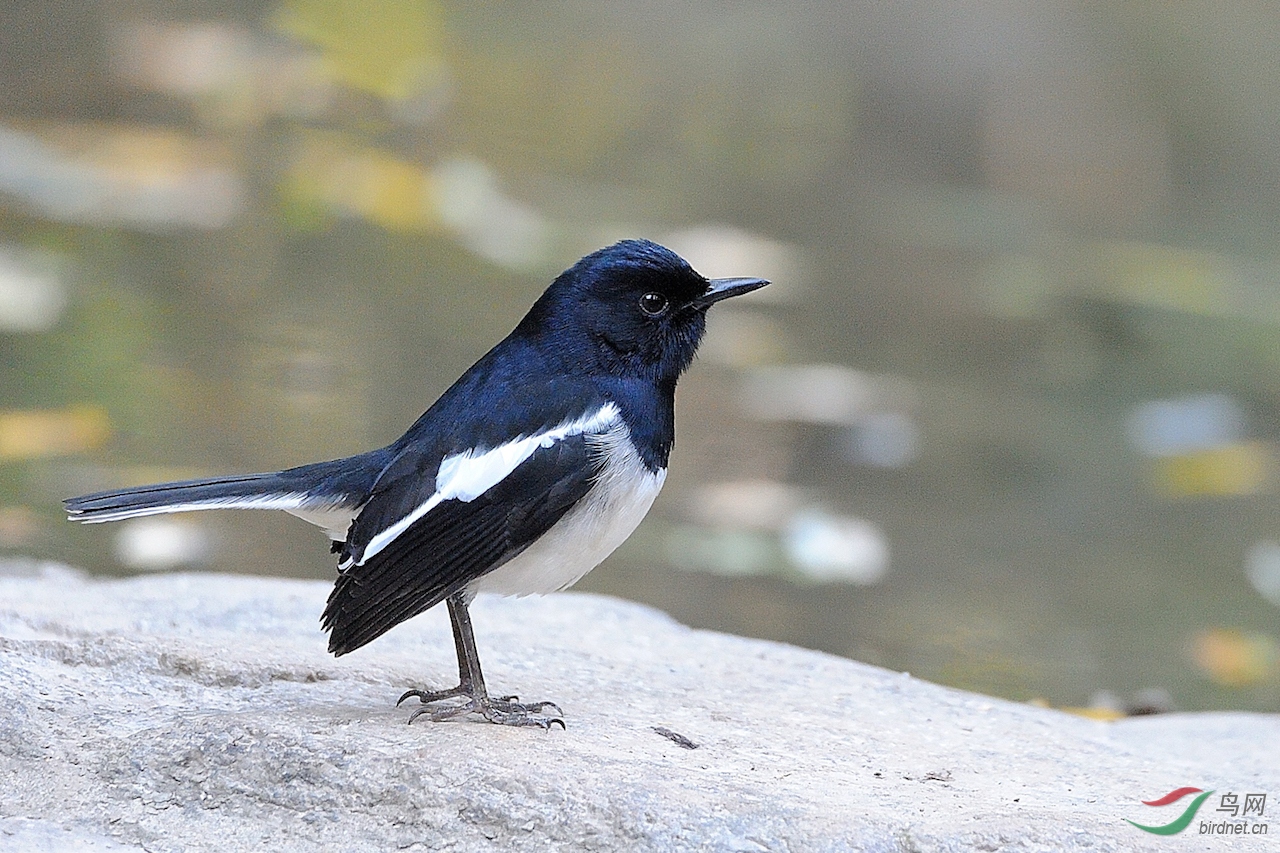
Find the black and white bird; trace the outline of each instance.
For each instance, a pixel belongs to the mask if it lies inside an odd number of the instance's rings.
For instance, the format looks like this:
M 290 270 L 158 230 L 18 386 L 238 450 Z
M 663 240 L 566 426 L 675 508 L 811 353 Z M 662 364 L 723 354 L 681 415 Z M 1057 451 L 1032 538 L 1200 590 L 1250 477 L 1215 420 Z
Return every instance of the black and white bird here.
M 177 482 L 93 494 L 65 501 L 70 519 L 90 524 L 156 514 L 226 508 L 283 510 L 326 530 L 339 557 L 337 580 L 322 617 L 332 654 L 344 655 L 443 601 L 448 603 L 458 660 L 460 685 L 447 691 L 407 691 L 423 703 L 409 721 L 423 714 L 436 721 L 474 712 L 497 724 L 547 726 L 564 723 L 554 702 L 518 703 L 514 697 L 491 697 L 485 687 L 467 606 L 479 591 L 519 595 L 556 591 L 572 585 L 618 547 L 639 524 L 661 489 L 674 439 L 674 393 L 678 378 L 688 367 L 704 334 L 707 309 L 716 302 L 766 286 L 759 278 L 706 279 L 675 253 L 647 240 L 627 240 L 588 255 L 557 277 L 513 331 L 470 368 L 393 444 L 360 455 L 267 473 Z

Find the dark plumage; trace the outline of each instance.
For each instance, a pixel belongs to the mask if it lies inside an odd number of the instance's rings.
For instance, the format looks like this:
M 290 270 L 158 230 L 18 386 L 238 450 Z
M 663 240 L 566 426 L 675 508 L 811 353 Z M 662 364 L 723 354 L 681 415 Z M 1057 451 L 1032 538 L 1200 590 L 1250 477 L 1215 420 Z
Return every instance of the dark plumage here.
M 181 482 L 99 493 L 65 501 L 70 519 L 91 523 L 159 513 L 214 508 L 281 508 L 327 530 L 339 555 L 339 576 L 322 617 L 333 654 L 352 652 L 406 619 L 448 600 L 459 660 L 460 686 L 436 693 L 410 691 L 434 720 L 476 711 L 495 723 L 548 725 L 560 718 L 541 713 L 550 703 L 523 705 L 487 696 L 466 606 L 480 589 L 519 595 L 569 586 L 606 556 L 636 527 L 661 487 L 674 437 L 674 391 L 678 378 L 691 362 L 705 330 L 705 311 L 714 302 L 764 286 L 763 279 L 705 279 L 673 252 L 649 241 L 627 240 L 590 254 L 557 277 L 512 332 L 471 367 L 394 444 L 360 455 L 276 472 Z

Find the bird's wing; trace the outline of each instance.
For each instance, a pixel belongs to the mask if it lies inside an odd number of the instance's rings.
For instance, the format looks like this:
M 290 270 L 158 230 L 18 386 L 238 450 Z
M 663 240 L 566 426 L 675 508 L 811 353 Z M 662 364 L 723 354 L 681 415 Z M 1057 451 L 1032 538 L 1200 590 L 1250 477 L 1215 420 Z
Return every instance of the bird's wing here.
M 393 626 L 432 607 L 473 580 L 513 558 L 550 529 L 590 488 L 598 469 L 593 440 L 621 423 L 617 407 L 607 404 L 594 411 L 533 436 L 524 436 L 495 448 L 446 456 L 435 472 L 421 471 L 422 460 L 405 459 L 389 467 L 353 525 L 341 558 L 339 576 L 321 621 L 330 634 L 330 651 L 341 655 L 369 642 Z

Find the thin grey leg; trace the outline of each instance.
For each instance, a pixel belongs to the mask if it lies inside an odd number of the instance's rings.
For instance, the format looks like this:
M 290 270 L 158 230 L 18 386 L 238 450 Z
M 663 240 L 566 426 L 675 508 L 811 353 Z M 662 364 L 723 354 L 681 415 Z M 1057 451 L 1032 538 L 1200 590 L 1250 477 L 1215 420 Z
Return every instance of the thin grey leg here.
M 515 695 L 491 699 L 486 689 L 469 614 L 467 596 L 463 591 L 450 596 L 447 600 L 459 669 L 459 686 L 448 690 L 433 692 L 410 690 L 400 697 L 399 704 L 411 697 L 417 697 L 423 705 L 410 716 L 409 723 L 421 716 L 427 716 L 435 722 L 473 713 L 479 714 L 489 721 L 497 724 L 549 728 L 553 723 L 565 728 L 561 709 L 553 702 L 542 702 L 523 704 L 517 703 Z M 455 698 L 463 698 L 467 701 L 434 708 L 426 707 Z M 554 710 L 555 716 L 541 714 L 546 709 Z

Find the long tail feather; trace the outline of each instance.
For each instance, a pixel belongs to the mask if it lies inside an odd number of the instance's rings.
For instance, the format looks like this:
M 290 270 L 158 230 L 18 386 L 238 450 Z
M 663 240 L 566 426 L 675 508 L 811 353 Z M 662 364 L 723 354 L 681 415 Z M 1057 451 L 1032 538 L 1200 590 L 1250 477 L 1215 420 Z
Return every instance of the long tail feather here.
M 231 508 L 296 509 L 307 503 L 308 495 L 293 484 L 284 483 L 279 472 L 172 482 L 96 493 L 63 501 L 70 520 L 86 523 L 101 523 L 149 515 L 204 509 Z
M 278 472 L 216 477 L 158 484 L 100 492 L 64 500 L 69 520 L 90 524 L 123 520 L 142 516 L 209 509 L 278 509 L 286 511 L 323 528 L 336 540 L 344 539 L 352 517 L 366 499 L 390 454 L 386 448 L 358 456 L 301 466 Z

